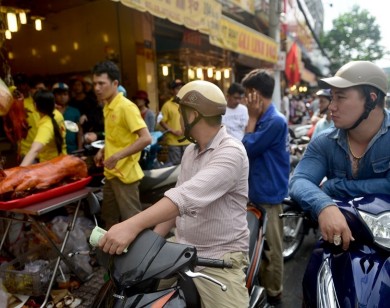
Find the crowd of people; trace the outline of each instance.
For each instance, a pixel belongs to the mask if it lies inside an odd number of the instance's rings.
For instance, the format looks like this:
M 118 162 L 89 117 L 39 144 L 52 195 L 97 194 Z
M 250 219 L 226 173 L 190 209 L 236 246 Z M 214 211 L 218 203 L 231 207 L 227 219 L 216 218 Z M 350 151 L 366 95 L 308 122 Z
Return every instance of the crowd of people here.
M 268 302 L 273 305 L 280 303 L 283 290 L 283 225 L 279 215 L 283 211 L 282 202 L 289 194 L 318 219 L 323 239 L 332 243 L 340 243 L 345 250 L 354 239 L 343 216 L 332 201 L 333 197 L 359 196 L 363 194 L 387 192 L 389 159 L 386 149 L 388 136 L 389 114 L 383 107 L 387 89 L 387 78 L 383 71 L 374 64 L 366 61 L 357 61 L 346 64 L 332 77 L 320 80 L 321 89 L 317 92 L 309 110 L 302 97 L 292 95 L 286 90 L 280 112 L 272 100 L 275 79 L 270 71 L 258 69 L 249 72 L 240 83 L 232 83 L 225 95 L 214 83 L 198 80 L 185 83 L 177 78 L 170 83 L 171 98 L 161 106 L 162 119 L 157 124 L 156 115 L 149 107 L 148 93 L 139 89 L 130 100 L 120 90 L 120 71 L 112 61 L 103 61 L 94 66 L 91 80 L 77 78 L 69 84 L 58 82 L 49 90 L 43 85 L 33 91 L 23 76 L 16 76 L 14 80 L 19 91 L 23 93 L 25 106 L 28 111 L 29 133 L 20 145 L 23 166 L 81 149 L 84 143 L 103 138 L 105 143 L 95 156 L 96 164 L 104 167 L 104 177 L 102 216 L 108 231 L 99 243 L 101 249 L 111 254 L 121 254 L 142 230 L 150 228 L 164 237 L 174 228 L 176 242 L 194 245 L 201 257 L 227 259 L 234 265 L 231 269 L 200 269 L 205 273 L 218 279 L 228 286 L 228 292 L 221 295 L 219 289 L 202 280 L 194 281 L 201 295 L 202 307 L 247 307 L 249 299 L 245 284 L 245 269 L 248 264 L 249 233 L 246 218 L 247 203 L 266 209 L 268 220 L 266 239 L 268 244 L 259 274 L 259 278 L 267 293 Z M 143 172 L 139 164 L 140 153 L 151 141 L 151 134 L 158 124 L 163 129 L 168 150 L 168 164 L 181 164 L 181 171 L 175 188 L 166 191 L 163 198 L 142 212 L 138 188 Z M 288 123 L 296 124 L 311 118 L 313 124 L 312 139 L 291 180 Z M 65 121 L 76 123 L 78 129 L 70 132 Z M 383 160 L 383 169 L 375 163 Z M 319 188 L 320 182 L 326 177 L 327 181 Z M 86 84 L 92 85 L 92 90 L 86 90 Z

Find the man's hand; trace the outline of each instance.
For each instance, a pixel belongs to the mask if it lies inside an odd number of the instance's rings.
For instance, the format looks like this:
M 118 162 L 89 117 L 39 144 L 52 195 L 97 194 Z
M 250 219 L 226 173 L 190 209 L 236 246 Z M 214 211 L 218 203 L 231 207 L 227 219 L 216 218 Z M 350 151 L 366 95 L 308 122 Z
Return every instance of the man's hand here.
M 254 92 L 248 94 L 246 98 L 247 103 L 248 113 L 249 117 L 253 117 L 253 118 L 257 119 L 262 115 L 264 103 L 259 94 L 255 91 L 252 91 Z
M 334 237 L 341 236 L 342 240 L 342 246 L 343 250 L 347 250 L 351 241 L 354 241 L 354 239 L 344 216 L 341 212 L 336 205 L 332 205 L 323 209 L 318 216 L 318 220 L 321 233 L 324 240 L 334 244 Z
M 99 246 L 103 251 L 112 255 L 115 254 L 122 254 L 125 249 L 132 243 L 137 236 L 142 230 L 138 229 L 134 223 L 129 219 L 127 220 L 112 226 L 105 235 L 101 238 L 99 242 Z
M 96 154 L 94 158 L 95 165 L 98 167 L 102 167 L 103 166 L 104 156 L 104 149 L 100 149 Z
M 105 168 L 109 169 L 110 170 L 115 168 L 118 161 L 119 161 L 119 158 L 116 152 L 115 154 L 110 157 L 104 161 L 104 164 Z
M 170 131 L 173 135 L 181 137 L 179 136 L 183 136 L 183 132 L 180 130 L 169 130 L 169 133 Z

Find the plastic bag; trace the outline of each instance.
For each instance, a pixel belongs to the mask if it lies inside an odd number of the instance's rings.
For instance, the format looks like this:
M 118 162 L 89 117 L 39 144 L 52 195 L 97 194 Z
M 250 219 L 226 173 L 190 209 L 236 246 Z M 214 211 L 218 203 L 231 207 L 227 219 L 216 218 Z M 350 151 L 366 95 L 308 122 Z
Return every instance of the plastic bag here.
M 92 221 L 84 217 L 78 217 L 75 222 L 74 229 L 70 233 L 67 244 L 65 248 L 65 253 L 71 253 L 89 251 L 90 247 L 88 243 L 87 238 L 90 234 L 94 226 Z M 52 227 L 51 228 L 54 233 L 62 240 L 68 227 L 69 221 L 73 217 L 61 216 L 56 216 L 51 222 Z M 72 256 L 73 264 L 77 267 L 81 267 L 85 272 L 89 274 L 93 271 L 92 267 L 89 262 L 91 256 L 83 254 L 77 254 Z M 61 262 L 61 267 L 65 272 L 69 272 L 69 270 L 63 262 Z
M 6 115 L 8 112 L 13 102 L 13 98 L 12 94 L 2 79 L 0 79 L 0 116 Z

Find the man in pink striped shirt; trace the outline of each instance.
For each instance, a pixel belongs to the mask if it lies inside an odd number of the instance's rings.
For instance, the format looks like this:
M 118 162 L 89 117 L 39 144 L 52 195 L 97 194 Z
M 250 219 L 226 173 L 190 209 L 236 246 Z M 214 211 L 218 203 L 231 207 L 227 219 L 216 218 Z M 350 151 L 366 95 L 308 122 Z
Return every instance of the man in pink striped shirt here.
M 194 245 L 200 257 L 225 259 L 234 265 L 231 269 L 202 268 L 200 271 L 217 279 L 228 286 L 228 292 L 221 292 L 220 287 L 202 279 L 194 280 L 201 297 L 202 307 L 249 307 L 248 292 L 245 285 L 245 269 L 248 264 L 249 232 L 246 217 L 249 166 L 246 152 L 241 142 L 227 134 L 225 127 L 220 124 L 226 109 L 226 102 L 223 92 L 215 85 L 209 82 L 198 80 L 186 84 L 177 95 L 186 138 L 193 142 L 186 150 L 182 159 L 181 172 L 176 187 L 167 191 L 162 199 L 146 210 L 111 228 L 99 242 L 101 249 L 112 254 L 120 254 L 142 230 L 155 226 L 154 231 L 165 237 L 171 229 L 176 226 L 176 242 Z

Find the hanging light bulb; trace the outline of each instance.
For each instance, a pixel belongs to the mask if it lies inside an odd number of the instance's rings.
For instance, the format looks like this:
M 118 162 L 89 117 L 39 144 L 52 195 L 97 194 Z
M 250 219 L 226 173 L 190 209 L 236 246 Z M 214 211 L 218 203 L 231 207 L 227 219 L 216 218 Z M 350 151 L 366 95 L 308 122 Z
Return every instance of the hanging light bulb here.
M 162 68 L 162 72 L 163 76 L 168 76 L 169 72 L 168 66 L 167 65 L 163 65 Z
M 22 24 L 27 24 L 27 17 L 25 12 L 23 11 L 19 13 L 19 17 L 21 25 Z
M 9 40 L 12 39 L 12 34 L 10 30 L 6 30 L 5 33 L 5 38 Z
M 207 69 L 207 74 L 208 78 L 212 78 L 214 73 L 213 74 L 213 69 L 214 68 L 210 67 L 208 68 Z
M 198 67 L 196 70 L 196 77 L 199 79 L 203 79 L 203 71 L 202 67 Z
M 230 70 L 229 69 L 225 69 L 224 72 L 224 78 L 227 79 L 230 77 Z
M 42 23 L 41 19 L 37 18 L 36 20 L 35 18 L 35 27 L 36 31 L 41 31 L 42 29 Z
M 188 71 L 188 78 L 190 79 L 194 79 L 195 77 L 195 73 L 193 69 L 191 68 L 189 68 Z
M 18 31 L 17 18 L 15 13 L 9 12 L 7 14 L 7 19 L 8 29 L 12 32 L 16 32 Z
M 215 79 L 219 81 L 220 79 L 221 81 L 221 75 L 222 75 L 220 70 L 217 70 L 215 74 Z

